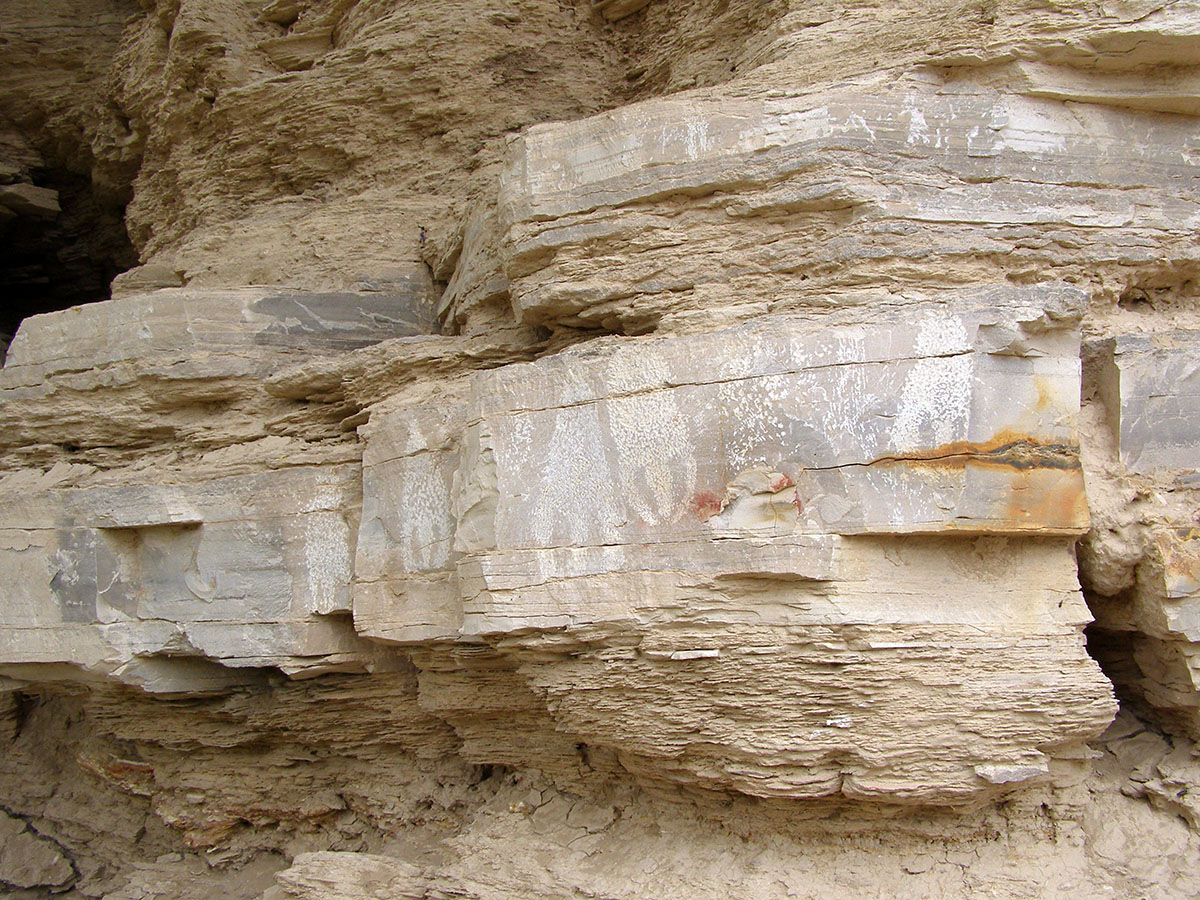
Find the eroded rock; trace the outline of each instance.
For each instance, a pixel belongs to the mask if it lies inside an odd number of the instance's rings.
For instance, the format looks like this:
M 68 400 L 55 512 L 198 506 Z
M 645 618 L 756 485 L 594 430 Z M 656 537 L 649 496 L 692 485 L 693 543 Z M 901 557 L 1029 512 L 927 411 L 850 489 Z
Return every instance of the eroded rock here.
M 1197 4 L 1143 0 L 1115 3 L 594 0 L 379 4 L 324 0 L 16 3 L 0 29 L 0 221 L 13 285 L 51 285 L 29 310 L 94 301 L 24 321 L 0 378 L 0 798 L 22 870 L 12 889 L 124 898 L 603 897 L 1193 897 L 1197 891 L 1196 780 L 1194 376 L 1197 311 Z
M 70 862 L 53 843 L 30 831 L 24 822 L 0 810 L 0 883 L 16 889 L 42 888 L 60 891 L 69 887 L 76 874 Z

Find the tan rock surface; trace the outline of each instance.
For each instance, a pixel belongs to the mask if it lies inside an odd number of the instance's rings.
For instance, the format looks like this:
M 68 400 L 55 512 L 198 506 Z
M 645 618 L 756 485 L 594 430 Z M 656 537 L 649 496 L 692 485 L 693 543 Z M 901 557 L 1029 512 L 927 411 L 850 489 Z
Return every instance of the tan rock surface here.
M 384 3 L 373 0 L 16 0 L 0 25 L 0 257 L 21 323 L 0 373 L 0 893 L 99 898 L 723 898 L 1194 897 L 1200 890 L 1200 725 L 1196 338 L 1200 337 L 1200 4 L 1180 2 L 552 0 Z

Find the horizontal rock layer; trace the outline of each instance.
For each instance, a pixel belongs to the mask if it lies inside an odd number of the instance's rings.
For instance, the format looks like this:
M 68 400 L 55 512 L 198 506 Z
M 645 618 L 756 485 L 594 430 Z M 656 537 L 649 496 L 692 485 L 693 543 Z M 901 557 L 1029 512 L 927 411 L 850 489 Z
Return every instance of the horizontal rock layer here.
M 518 319 L 533 323 L 566 322 L 635 332 L 668 323 L 678 326 L 723 316 L 873 302 L 867 286 L 897 291 L 932 284 L 1049 280 L 1095 281 L 1162 258 L 1197 259 L 1189 236 L 1199 218 L 1195 136 L 1189 120 L 1028 97 L 912 79 L 908 83 L 807 94 L 765 89 L 762 96 L 682 96 L 639 104 L 585 120 L 536 127 L 511 144 L 491 230 L 467 231 L 463 267 L 442 305 L 469 319 L 470 307 L 498 291 L 507 291 Z
M 21 573 L 1 633 L 9 678 L 71 677 L 71 666 L 157 691 L 211 690 L 257 677 L 264 666 L 295 674 L 395 668 L 385 644 L 489 643 L 551 727 L 616 753 L 625 767 L 650 777 L 768 796 L 885 798 L 892 801 L 959 802 L 1051 773 L 1112 715 L 1108 687 L 1082 649 L 1080 629 L 1088 618 L 1074 578 L 1070 541 L 1088 527 L 1077 448 L 1079 293 L 1059 284 L 936 295 L 865 323 L 823 326 L 786 314 L 703 335 L 595 343 L 446 386 L 451 398 L 433 406 L 390 398 L 371 410 L 362 465 L 305 465 L 216 479 L 178 472 L 178 483 L 32 488 L 5 506 L 7 567 Z M 35 347 L 51 347 L 63 314 L 30 321 L 14 349 L 13 374 L 38 364 Z M 167 350 L 149 337 L 127 349 L 84 345 L 78 353 L 151 362 Z M 234 350 L 221 332 L 190 331 L 218 365 Z M 189 308 L 176 301 L 155 327 L 169 335 Z M 158 296 L 117 303 L 154 310 Z

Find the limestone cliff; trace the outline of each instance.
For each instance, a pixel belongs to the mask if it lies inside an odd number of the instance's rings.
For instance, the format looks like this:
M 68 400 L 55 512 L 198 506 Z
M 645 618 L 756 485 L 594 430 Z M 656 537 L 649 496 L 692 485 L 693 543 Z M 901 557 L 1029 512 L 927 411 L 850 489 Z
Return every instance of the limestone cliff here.
M 11 337 L 0 385 L 0 891 L 11 897 L 475 898 L 590 897 L 1193 897 L 1200 888 L 1200 452 L 1200 3 L 1139 0 L 1070 5 L 1039 0 L 753 0 L 418 0 L 61 0 L 13 4 L 0 26 L 0 219 Z

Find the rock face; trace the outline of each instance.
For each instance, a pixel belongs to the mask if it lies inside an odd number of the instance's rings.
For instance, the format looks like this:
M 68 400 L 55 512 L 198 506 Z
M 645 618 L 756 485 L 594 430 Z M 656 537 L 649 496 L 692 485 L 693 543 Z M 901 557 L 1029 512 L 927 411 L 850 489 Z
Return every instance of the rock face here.
M 1049 287 L 937 298 L 864 325 L 812 325 L 803 319 L 774 314 L 731 329 L 689 336 L 586 345 L 541 360 L 476 375 L 455 410 L 392 404 L 365 429 L 363 525 L 359 532 L 354 609 L 364 635 L 403 644 L 442 640 L 502 642 L 563 728 L 620 753 L 626 766 L 662 767 L 669 777 L 766 796 L 850 796 L 951 803 L 1048 770 L 1040 746 L 1065 748 L 1103 726 L 1111 716 L 1107 684 L 1082 651 L 1079 628 L 1089 619 L 1075 585 L 1069 541 L 1088 527 L 1074 426 L 1078 379 L 1074 290 Z M 991 709 L 1009 719 L 1016 698 L 1060 691 L 1045 722 L 1023 715 L 986 726 L 983 744 L 972 734 Z M 956 659 L 953 689 L 921 691 L 950 657 Z M 812 704 L 796 710 L 748 687 L 771 683 L 779 701 L 801 691 Z M 944 726 L 971 721 L 964 733 Z
M 288 897 L 835 896 L 1193 896 L 1197 889 L 1200 667 L 1198 450 L 1200 5 L 1138 1 L 1079 9 L 1028 3 L 549 2 L 380 4 L 342 0 L 96 3 L 97 41 L 84 47 L 67 8 L 21 5 L 0 34 L 14 63 L 0 70 L 0 227 L 32 236 L 1 262 L 22 290 L 47 285 L 10 344 L 0 383 L 0 887 L 84 897 Z M 98 264 L 62 291 L 29 260 L 58 242 Z M 60 309 L 104 267 L 121 268 L 108 299 Z M 119 241 L 97 223 L 118 221 L 141 259 L 120 265 Z
M 5 874 L 5 880 L 15 888 L 33 888 L 41 886 L 64 889 L 74 880 L 75 874 L 70 864 L 50 842 L 40 839 L 28 830 L 24 823 L 0 812 L 0 845 L 3 849 L 0 858 L 0 868 Z
M 673 324 L 719 307 L 735 315 L 832 305 L 830 296 L 878 285 L 894 292 L 931 283 L 1003 283 L 1019 272 L 1024 283 L 1106 274 L 1118 267 L 1150 261 L 1156 251 L 1196 258 L 1187 223 L 1196 218 L 1195 132 L 1190 118 L 1156 117 L 1092 106 L 1082 113 L 1063 103 L 997 92 L 974 85 L 937 85 L 913 77 L 895 88 L 872 85 L 817 93 L 771 90 L 761 99 L 704 95 L 644 103 L 565 125 L 536 126 L 515 146 L 499 190 L 502 258 L 515 313 L 522 322 L 566 321 L 630 330 Z M 1130 142 L 1128 130 L 1146 138 Z
M 1098 597 L 1093 605 L 1102 635 L 1101 651 L 1121 665 L 1136 699 L 1159 711 L 1174 728 L 1193 736 L 1200 734 L 1200 680 L 1197 676 L 1197 642 L 1200 638 L 1200 535 L 1196 489 L 1200 486 L 1200 457 L 1195 450 L 1196 434 L 1193 425 L 1200 410 L 1196 329 L 1174 328 L 1121 334 L 1097 346 L 1095 364 L 1114 482 L 1130 501 L 1097 544 L 1103 553 L 1106 541 L 1123 546 L 1132 537 L 1136 550 L 1124 547 L 1095 561 Z

